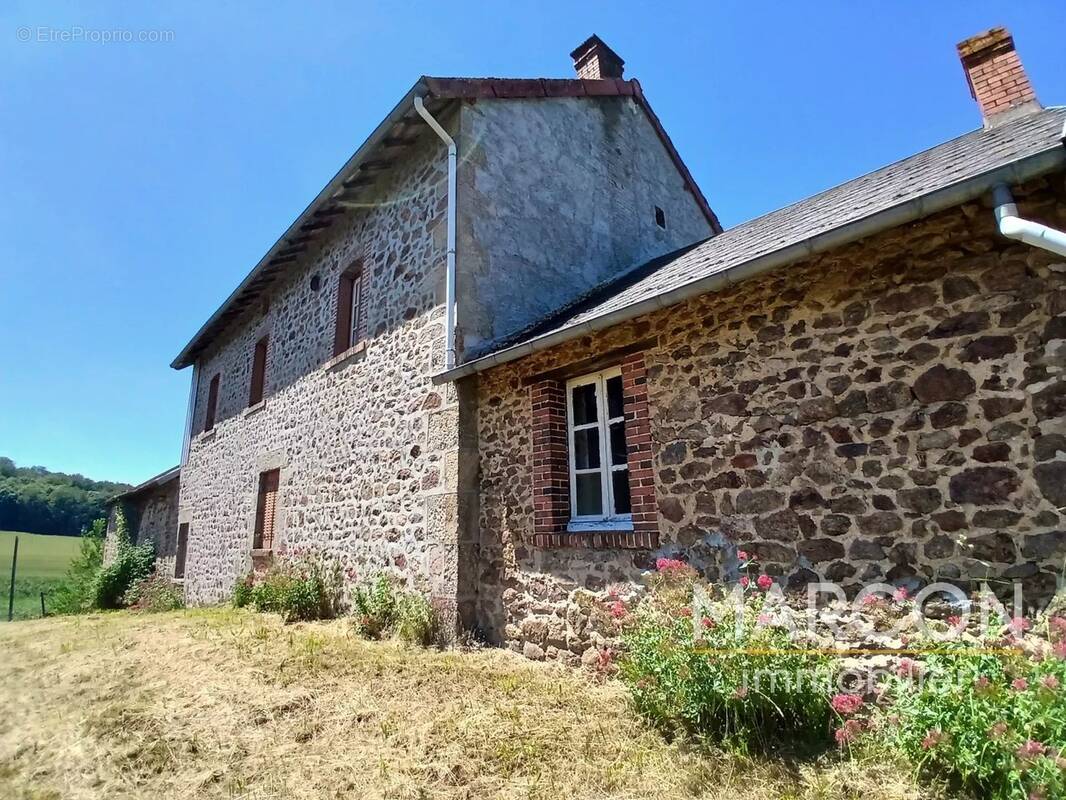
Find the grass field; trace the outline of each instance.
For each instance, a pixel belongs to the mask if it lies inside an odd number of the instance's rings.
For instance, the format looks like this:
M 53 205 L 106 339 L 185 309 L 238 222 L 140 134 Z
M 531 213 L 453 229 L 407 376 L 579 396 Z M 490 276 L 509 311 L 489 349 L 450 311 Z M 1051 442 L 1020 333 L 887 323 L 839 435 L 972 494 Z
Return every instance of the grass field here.
M 9 593 L 12 555 L 15 537 L 19 537 L 19 550 L 15 589 L 15 619 L 40 618 L 40 593 L 49 591 L 64 575 L 71 560 L 78 551 L 80 541 L 78 537 L 33 534 L 7 531 L 0 531 L 0 620 L 6 621 L 7 606 Z
M 350 621 L 283 626 L 276 617 L 222 608 L 140 616 L 124 612 L 0 625 L 0 650 L 6 657 L 0 696 L 0 797 L 24 800 L 67 798 L 154 800 L 161 798 L 341 798 L 563 800 L 570 798 L 790 800 L 913 800 L 930 796 L 915 788 L 907 769 L 874 760 L 845 762 L 830 753 L 818 764 L 742 757 L 668 743 L 631 714 L 621 686 L 498 650 L 437 652 L 363 641 L 353 636 Z

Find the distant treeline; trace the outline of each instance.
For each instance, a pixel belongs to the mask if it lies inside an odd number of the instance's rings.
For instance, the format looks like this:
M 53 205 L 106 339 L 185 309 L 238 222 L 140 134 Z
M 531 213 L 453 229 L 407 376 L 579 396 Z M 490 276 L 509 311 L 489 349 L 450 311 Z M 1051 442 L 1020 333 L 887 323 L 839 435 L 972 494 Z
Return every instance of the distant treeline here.
M 104 515 L 108 497 L 130 488 L 129 484 L 90 480 L 79 474 L 54 473 L 41 466 L 18 468 L 10 458 L 0 457 L 0 529 L 46 534 L 77 535 L 95 519 Z

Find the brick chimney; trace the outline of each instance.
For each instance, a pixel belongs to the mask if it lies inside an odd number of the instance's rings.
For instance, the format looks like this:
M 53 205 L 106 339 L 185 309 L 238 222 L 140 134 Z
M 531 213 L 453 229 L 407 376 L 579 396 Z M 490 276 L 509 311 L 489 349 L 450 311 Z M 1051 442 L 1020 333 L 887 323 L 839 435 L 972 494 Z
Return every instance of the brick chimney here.
M 574 67 L 578 77 L 584 79 L 598 79 L 623 78 L 624 62 L 621 57 L 602 41 L 597 35 L 594 34 L 570 53 L 574 63 Z
M 1033 110 L 1039 110 L 1040 106 L 1016 51 L 1012 36 L 1005 28 L 997 27 L 974 36 L 958 44 L 957 49 L 966 74 L 972 95 L 980 107 L 986 128 L 1005 120 Z

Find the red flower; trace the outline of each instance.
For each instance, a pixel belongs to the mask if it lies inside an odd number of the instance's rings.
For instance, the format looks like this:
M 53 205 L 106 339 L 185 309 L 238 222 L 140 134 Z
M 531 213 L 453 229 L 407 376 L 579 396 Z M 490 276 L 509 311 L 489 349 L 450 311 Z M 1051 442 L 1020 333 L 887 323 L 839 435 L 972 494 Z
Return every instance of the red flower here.
M 749 560 L 749 554 L 745 551 L 739 549 L 737 556 L 740 561 L 745 561 Z
M 863 723 L 859 720 L 852 719 L 845 722 L 843 726 L 833 733 L 838 745 L 842 746 L 853 743 L 863 729 Z
M 991 680 L 986 676 L 981 676 L 974 681 L 974 686 L 976 690 L 981 692 L 986 691 L 991 687 Z
M 1035 740 L 1029 739 L 1017 749 L 1016 754 L 1020 760 L 1026 760 L 1044 755 L 1047 750 L 1046 746 Z
M 760 589 L 764 590 L 768 590 L 773 584 L 773 579 L 768 575 L 762 574 L 757 579 L 757 584 Z
M 682 607 L 679 611 L 679 615 L 687 618 L 692 616 L 692 612 L 691 608 L 686 606 L 687 607 Z
M 706 629 L 710 629 L 715 627 L 716 625 L 715 621 L 709 618 L 703 617 L 701 621 L 702 626 Z
M 963 620 L 961 616 L 957 615 L 952 615 L 947 618 L 947 622 L 951 627 L 957 629 L 963 626 Z
M 930 729 L 927 733 L 922 742 L 922 747 L 927 750 L 932 749 L 944 742 L 946 737 L 940 729 Z
M 750 578 L 745 575 L 740 578 L 739 582 L 742 587 L 747 588 L 750 582 Z
M 900 661 L 897 667 L 897 673 L 900 678 L 913 678 L 918 677 L 921 673 L 920 665 L 912 659 L 904 657 Z
M 1021 634 L 1027 631 L 1031 628 L 1031 622 L 1024 617 L 1014 617 L 1009 624 L 1009 627 L 1014 634 Z
M 1048 674 L 1041 681 L 1041 685 L 1045 688 L 1052 691 L 1057 690 L 1060 686 L 1060 680 L 1054 675 Z
M 1024 691 L 1028 689 L 1028 681 L 1024 678 L 1019 677 L 1013 680 L 1011 684 L 1012 688 L 1017 691 Z
M 682 569 L 686 567 L 686 563 L 678 559 L 660 558 L 656 562 L 656 570 L 662 572 L 667 572 Z
M 837 694 L 832 698 L 831 703 L 833 709 L 843 716 L 848 716 L 857 713 L 863 706 L 863 700 L 859 695 L 851 694 Z
M 621 601 L 617 601 L 609 605 L 609 610 L 613 618 L 619 619 L 627 615 L 628 611 L 625 606 Z

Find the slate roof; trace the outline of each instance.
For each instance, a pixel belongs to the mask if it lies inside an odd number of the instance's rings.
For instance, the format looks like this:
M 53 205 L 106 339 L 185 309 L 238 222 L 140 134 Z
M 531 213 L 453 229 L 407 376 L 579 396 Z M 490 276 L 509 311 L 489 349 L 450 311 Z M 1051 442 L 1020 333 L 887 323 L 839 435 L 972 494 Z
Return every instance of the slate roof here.
M 1028 114 L 991 128 L 974 131 L 789 206 L 741 224 L 696 245 L 648 262 L 593 290 L 582 299 L 518 335 L 489 347 L 474 359 L 440 378 L 473 371 L 532 352 L 529 345 L 545 339 L 564 341 L 566 332 L 573 328 L 576 335 L 596 321 L 682 290 L 687 286 L 742 267 L 789 248 L 944 191 L 958 188 L 952 202 L 913 211 L 911 220 L 969 199 L 991 188 L 973 180 L 1031 160 L 1038 173 L 1061 167 L 1066 158 L 1063 142 L 1066 135 L 1066 107 L 1055 107 Z M 997 180 L 1032 177 L 1026 172 L 1016 171 Z M 525 353 L 507 352 L 521 347 Z
M 121 499 L 137 495 L 148 490 L 161 487 L 180 477 L 181 468 L 179 464 L 123 492 L 116 494 L 107 501 L 113 503 Z

